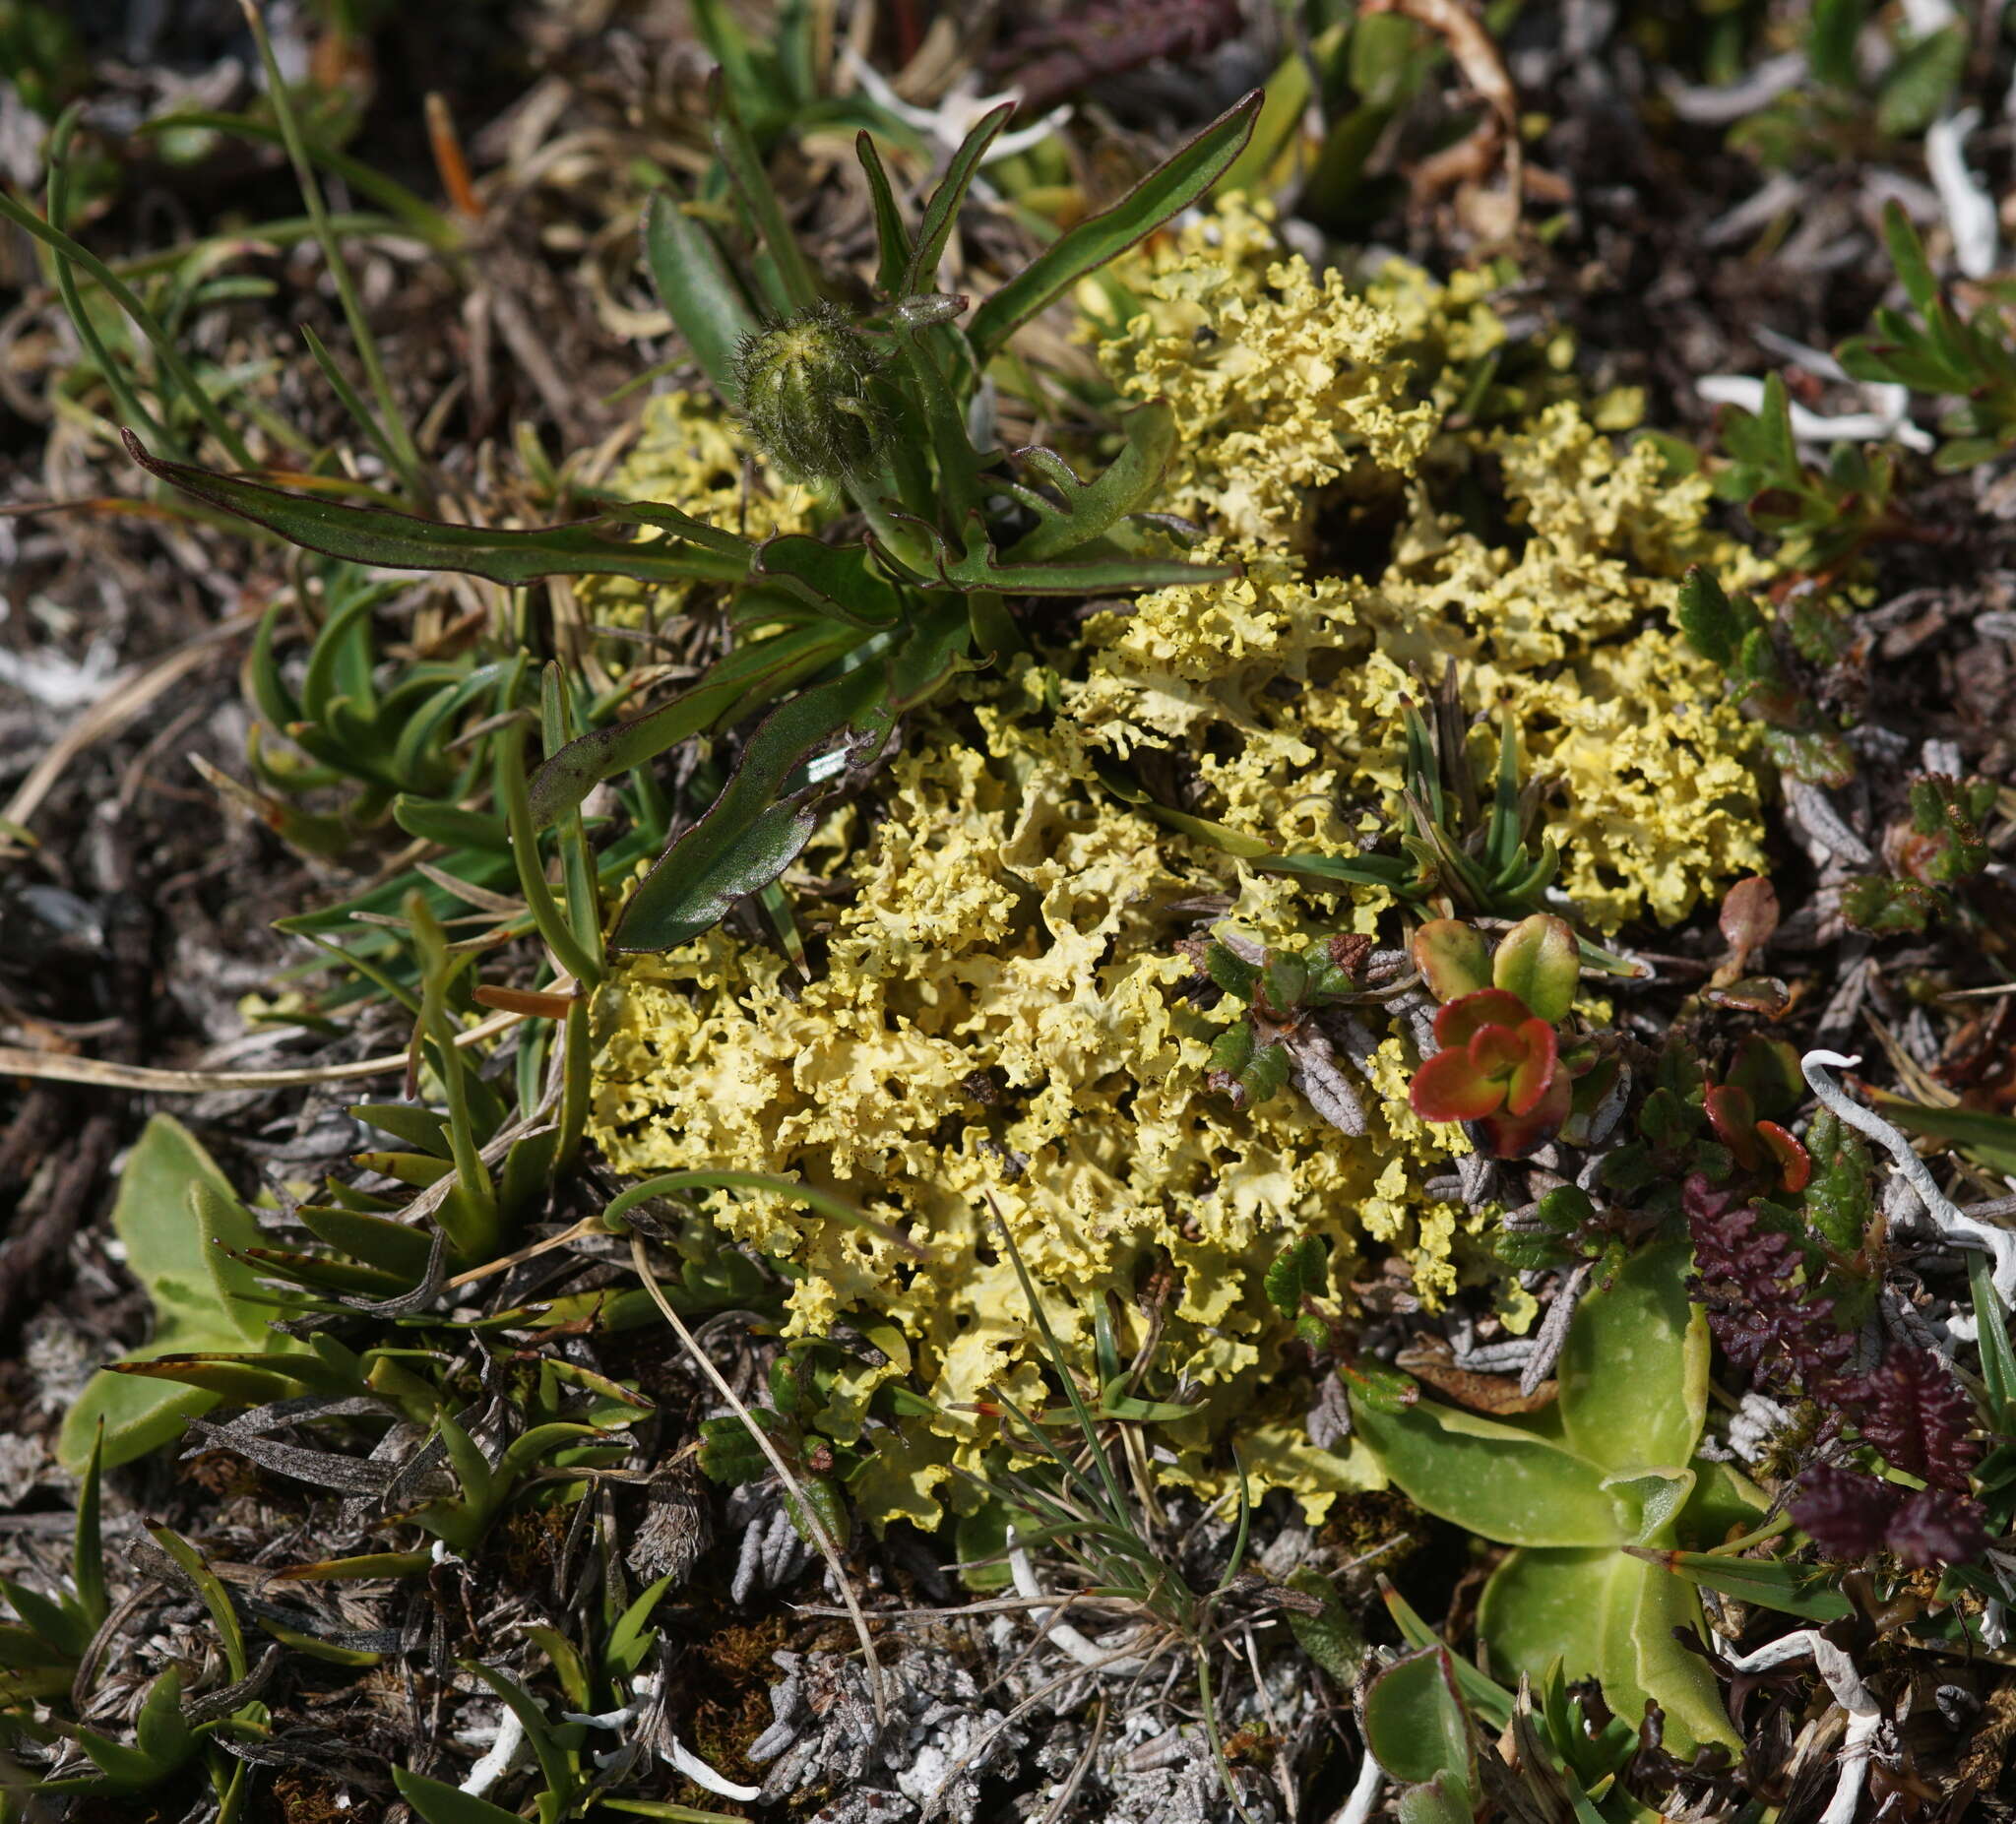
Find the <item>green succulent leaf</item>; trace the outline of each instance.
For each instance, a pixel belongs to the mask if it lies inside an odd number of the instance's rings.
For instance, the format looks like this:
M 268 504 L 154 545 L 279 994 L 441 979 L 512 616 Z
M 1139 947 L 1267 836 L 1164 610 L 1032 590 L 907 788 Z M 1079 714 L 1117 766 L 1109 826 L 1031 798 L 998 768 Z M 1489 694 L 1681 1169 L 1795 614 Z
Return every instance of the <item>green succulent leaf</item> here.
M 128 1267 L 147 1291 L 156 1312 L 151 1343 L 126 1356 L 128 1364 L 175 1354 L 236 1351 L 248 1343 L 271 1345 L 266 1307 L 256 1302 L 257 1281 L 251 1270 L 223 1250 L 248 1250 L 260 1240 L 257 1225 L 236 1201 L 228 1182 L 191 1133 L 170 1116 L 155 1115 L 127 1159 L 113 1212 L 114 1228 L 125 1246 Z M 66 1415 L 58 1446 L 59 1459 L 75 1472 L 83 1470 L 96 1442 L 98 1421 L 104 1419 L 103 1464 L 116 1468 L 178 1436 L 185 1418 L 213 1406 L 217 1396 L 189 1388 L 100 1371 Z
M 1685 1465 L 1691 1459 L 1705 1418 L 1709 1363 L 1709 1341 L 1703 1308 L 1689 1300 L 1686 1288 L 1692 1252 L 1683 1242 L 1644 1248 L 1627 1262 L 1609 1286 L 1587 1294 L 1575 1313 L 1558 1367 L 1560 1419 L 1568 1446 L 1608 1474 L 1625 1475 Z
M 1492 983 L 1518 996 L 1536 1017 L 1553 1026 L 1566 1018 L 1573 1005 L 1579 974 L 1579 953 L 1573 929 L 1560 917 L 1538 912 L 1520 921 L 1502 938 L 1492 959 Z
M 1476 1784 L 1475 1748 L 1472 1730 L 1448 1650 L 1438 1644 L 1405 1656 L 1371 1681 L 1363 1698 L 1362 1719 L 1367 1744 L 1382 1769 L 1395 1781 L 1418 1786 L 1448 1775 L 1469 1790 Z
M 1393 1480 L 1421 1508 L 1482 1537 L 1506 1543 L 1571 1547 L 1617 1545 L 1622 1538 L 1615 1506 L 1603 1487 L 1603 1469 L 1534 1431 L 1423 1400 L 1397 1412 L 1383 1411 L 1353 1393 L 1354 1423 Z
M 1660 1703 L 1668 1718 L 1669 1735 L 1684 1751 L 1703 1741 L 1736 1745 L 1711 1667 L 1671 1638 L 1674 1627 L 1703 1626 L 1693 1587 L 1621 1550 L 1524 1550 L 1513 1552 L 1492 1574 L 1479 1607 L 1479 1629 L 1501 1675 L 1540 1677 L 1558 1657 L 1568 1677 L 1598 1676 L 1607 1703 L 1625 1722 L 1636 1723 L 1649 1698 Z

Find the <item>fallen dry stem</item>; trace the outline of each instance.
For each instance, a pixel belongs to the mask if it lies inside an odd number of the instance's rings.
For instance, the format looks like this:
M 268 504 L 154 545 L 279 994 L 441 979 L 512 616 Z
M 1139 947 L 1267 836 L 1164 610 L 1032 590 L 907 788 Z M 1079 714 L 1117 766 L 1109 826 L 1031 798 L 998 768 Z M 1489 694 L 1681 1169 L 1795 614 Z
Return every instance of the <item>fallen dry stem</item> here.
M 757 1422 L 729 1382 L 700 1347 L 691 1332 L 663 1294 L 651 1268 L 643 1235 L 633 1230 L 631 1240 L 632 1261 L 639 1279 L 685 1350 L 748 1432 L 790 1496 L 835 1578 L 863 1652 L 868 1685 L 879 1723 L 886 1723 L 888 1715 L 882 1670 L 867 1624 L 837 1546 L 821 1517 L 766 1430 Z

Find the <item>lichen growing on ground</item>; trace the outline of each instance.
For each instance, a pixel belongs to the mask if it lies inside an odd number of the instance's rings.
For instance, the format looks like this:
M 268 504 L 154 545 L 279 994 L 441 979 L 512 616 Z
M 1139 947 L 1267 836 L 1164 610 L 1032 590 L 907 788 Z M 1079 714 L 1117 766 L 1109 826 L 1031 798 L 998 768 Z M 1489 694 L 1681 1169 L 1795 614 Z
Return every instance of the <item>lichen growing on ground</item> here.
M 1170 1478 L 1218 1487 L 1215 1447 L 1232 1430 L 1254 1482 L 1296 1488 L 1312 1511 L 1375 1475 L 1359 1455 L 1313 1450 L 1280 1369 L 1292 1333 L 1263 1297 L 1260 1276 L 1286 1243 L 1312 1232 L 1331 1242 L 1331 1293 L 1344 1307 L 1382 1255 L 1399 1254 L 1430 1304 L 1489 1268 L 1464 1232 L 1478 1220 L 1423 1190 L 1462 1138 L 1412 1116 L 1403 1025 L 1374 1011 L 1368 1133 L 1350 1140 L 1291 1094 L 1239 1111 L 1204 1085 L 1211 1040 L 1238 1009 L 1199 995 L 1185 940 L 1224 918 L 1264 942 L 1375 925 L 1387 902 L 1268 877 L 1116 800 L 1095 769 L 1115 759 L 1163 767 L 1192 812 L 1280 846 L 1347 851 L 1395 830 L 1403 707 L 1455 660 L 1473 703 L 1513 718 L 1533 768 L 1555 781 L 1548 827 L 1564 850 L 1563 882 L 1592 926 L 1683 915 L 1712 883 L 1760 862 L 1756 794 L 1743 728 L 1669 626 L 1678 576 L 1720 548 L 1702 526 L 1707 490 L 1610 434 L 1620 402 L 1579 399 L 1557 346 L 1513 358 L 1481 277 L 1441 283 L 1401 266 L 1356 288 L 1279 255 L 1263 219 L 1234 206 L 1128 264 L 1085 302 L 1102 362 L 1123 396 L 1169 400 L 1183 439 L 1162 505 L 1203 525 L 1207 550 L 1241 558 L 1243 577 L 1102 610 L 1000 674 L 966 679 L 912 722 L 867 797 L 831 817 L 800 865 L 826 885 L 800 906 L 818 961 L 802 983 L 772 946 L 724 930 L 627 968 L 602 1004 L 595 1137 L 622 1172 L 712 1166 L 783 1172 L 843 1193 L 927 1249 L 921 1264 L 878 1236 L 759 1195 L 719 1199 L 724 1229 L 789 1269 L 793 1334 L 872 1316 L 907 1333 L 910 1355 L 853 1376 L 841 1422 L 864 1422 L 876 1384 L 901 1375 L 934 1407 L 884 1431 L 850 1492 L 866 1518 L 932 1521 L 974 1499 L 954 1466 L 976 1468 L 999 1433 L 979 1405 L 996 1387 L 1040 1404 L 1035 1352 L 1014 1271 L 989 1226 L 1007 1224 L 1068 1349 L 1089 1354 L 1095 1311 L 1108 1302 L 1127 1357 L 1157 1324 L 1159 1386 L 1198 1399 L 1192 1417 L 1159 1429 Z M 1474 754 L 1481 774 L 1497 737 L 1480 724 Z

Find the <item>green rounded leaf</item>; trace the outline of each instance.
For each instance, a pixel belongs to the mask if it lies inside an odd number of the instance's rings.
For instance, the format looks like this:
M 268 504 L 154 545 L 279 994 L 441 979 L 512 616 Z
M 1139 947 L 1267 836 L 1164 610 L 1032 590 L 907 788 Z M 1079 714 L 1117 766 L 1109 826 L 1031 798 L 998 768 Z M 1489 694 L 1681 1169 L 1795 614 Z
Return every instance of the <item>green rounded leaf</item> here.
M 1685 1466 L 1693 1455 L 1705 1415 L 1710 1345 L 1703 1311 L 1688 1299 L 1685 1283 L 1692 1252 L 1684 1242 L 1647 1248 L 1626 1262 L 1610 1285 L 1588 1295 L 1576 1311 L 1558 1368 L 1560 1417 L 1567 1446 L 1610 1475 Z
M 1551 1025 L 1563 1020 L 1573 1007 L 1580 968 L 1578 945 L 1572 928 L 1560 917 L 1538 912 L 1520 921 L 1501 941 L 1492 961 L 1492 984 L 1519 997 L 1535 1016 Z
M 1366 1741 L 1381 1768 L 1394 1780 L 1416 1786 L 1449 1774 L 1467 1786 L 1474 1785 L 1474 1752 L 1469 1720 L 1456 1685 L 1453 1665 L 1446 1649 L 1437 1645 L 1403 1658 L 1372 1680 L 1363 1698 L 1362 1717 Z
M 1603 1472 L 1589 1461 L 1532 1431 L 1425 1401 L 1398 1412 L 1383 1412 L 1353 1394 L 1352 1408 L 1357 1432 L 1375 1452 L 1389 1477 L 1421 1508 L 1484 1538 L 1511 1544 L 1554 1546 L 1614 1546 L 1622 1541 L 1615 1506 L 1602 1486 Z

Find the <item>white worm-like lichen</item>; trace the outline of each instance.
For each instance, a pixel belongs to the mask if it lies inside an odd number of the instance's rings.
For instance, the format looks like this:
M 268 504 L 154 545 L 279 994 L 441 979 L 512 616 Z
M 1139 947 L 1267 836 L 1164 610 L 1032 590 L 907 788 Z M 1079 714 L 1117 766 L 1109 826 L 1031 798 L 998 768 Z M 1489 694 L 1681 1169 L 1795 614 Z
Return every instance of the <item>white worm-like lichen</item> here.
M 1729 1662 L 1734 1669 L 1745 1672 L 1766 1670 L 1808 1655 L 1833 1697 L 1847 1713 L 1848 1724 L 1840 1751 L 1837 1785 L 1820 1824 L 1853 1824 L 1865 1782 L 1874 1740 L 1882 1720 L 1878 1707 L 1848 1655 L 1815 1629 L 1796 1631 Z
M 1146 1661 L 1124 1655 L 1124 1646 L 1132 1646 L 1132 1639 L 1123 1644 L 1123 1650 L 1100 1646 L 1062 1619 L 1054 1619 L 1055 1609 L 1040 1607 L 1029 1610 L 1032 1623 L 1059 1650 L 1078 1665 L 1109 1676 L 1133 1677 L 1145 1669 Z M 1049 1600 L 1040 1584 L 1026 1550 L 1012 1527 L 1008 1531 L 1007 1561 L 1015 1588 L 1023 1600 L 1036 1603 Z
M 1943 1236 L 1961 1246 L 1979 1248 L 1989 1256 L 1993 1289 L 2005 1308 L 2016 1308 L 2016 1231 L 2000 1228 L 1970 1217 L 1945 1196 L 1901 1130 L 1853 1099 L 1825 1072 L 1830 1068 L 1844 1070 L 1858 1066 L 1861 1058 L 1813 1049 L 1802 1056 L 1801 1071 L 1815 1098 L 1843 1122 L 1882 1145 Z

